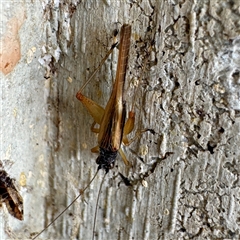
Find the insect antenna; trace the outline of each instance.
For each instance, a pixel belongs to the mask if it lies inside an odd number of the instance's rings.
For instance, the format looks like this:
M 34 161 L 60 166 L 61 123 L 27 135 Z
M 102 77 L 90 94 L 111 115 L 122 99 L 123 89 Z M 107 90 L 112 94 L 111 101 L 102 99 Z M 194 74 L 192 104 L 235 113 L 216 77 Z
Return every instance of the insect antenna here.
M 97 213 L 98 205 L 100 197 L 101 190 L 103 185 L 103 183 L 105 179 L 107 172 L 105 172 L 105 173 L 100 186 L 99 189 L 97 199 L 95 211 L 94 220 L 93 229 L 92 236 L 92 240 L 94 240 L 94 236 L 96 224 Z
M 96 177 L 99 171 L 99 168 L 98 168 L 95 174 L 91 180 L 84 189 L 80 191 L 80 193 L 66 208 L 52 221 L 41 231 L 33 238 L 31 239 L 33 240 L 35 239 L 39 236 L 48 228 L 61 216 L 77 201 L 80 196 L 82 196 L 85 191 L 86 190 L 87 190 L 93 181 Z

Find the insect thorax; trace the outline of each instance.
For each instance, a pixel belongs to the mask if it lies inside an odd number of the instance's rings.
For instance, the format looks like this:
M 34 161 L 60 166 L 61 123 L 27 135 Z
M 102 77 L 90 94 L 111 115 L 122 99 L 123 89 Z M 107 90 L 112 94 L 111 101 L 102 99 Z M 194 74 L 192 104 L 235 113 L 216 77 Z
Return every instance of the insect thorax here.
M 118 151 L 114 151 L 108 150 L 101 148 L 100 147 L 100 152 L 98 158 L 97 157 L 96 162 L 99 166 L 98 169 L 103 169 L 107 172 L 114 167 L 114 166 L 116 159 Z

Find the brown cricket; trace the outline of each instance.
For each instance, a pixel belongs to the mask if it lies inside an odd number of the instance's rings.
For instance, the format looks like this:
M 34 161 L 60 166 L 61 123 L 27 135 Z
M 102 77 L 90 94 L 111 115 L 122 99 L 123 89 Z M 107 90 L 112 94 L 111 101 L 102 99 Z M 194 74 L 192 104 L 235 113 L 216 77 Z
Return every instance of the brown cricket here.
M 114 166 L 118 151 L 119 151 L 126 165 L 130 165 L 120 148 L 122 140 L 125 144 L 129 143 L 126 136 L 133 130 L 135 115 L 133 111 L 129 112 L 129 117 L 125 125 L 126 113 L 126 103 L 123 98 L 124 86 L 127 66 L 130 46 L 131 29 L 131 25 L 124 24 L 121 29 L 118 62 L 116 78 L 110 98 L 107 104 L 105 109 L 104 109 L 96 103 L 90 99 L 82 95 L 82 89 L 77 93 L 76 97 L 82 102 L 89 112 L 94 119 L 94 123 L 91 130 L 98 133 L 98 146 L 92 149 L 92 152 L 100 152 L 96 162 L 99 166 L 98 169 L 103 169 L 107 172 Z M 95 123 L 100 125 L 99 129 L 94 128 Z
M 133 130 L 135 118 L 135 114 L 132 109 L 129 113 L 127 121 L 126 118 L 126 103 L 123 96 L 128 59 L 130 46 L 131 30 L 131 26 L 127 24 L 124 24 L 121 29 L 120 36 L 119 52 L 116 78 L 111 95 L 105 109 L 93 101 L 82 94 L 82 92 L 85 87 L 90 81 L 98 69 L 100 68 L 111 53 L 117 44 L 114 44 L 101 63 L 81 89 L 76 94 L 77 99 L 81 101 L 87 109 L 90 114 L 93 118 L 94 122 L 91 128 L 92 132 L 98 133 L 98 145 L 90 150 L 93 152 L 99 152 L 99 156 L 97 157 L 96 162 L 99 165 L 97 171 L 92 179 L 89 183 L 71 203 L 50 223 L 32 239 L 35 239 L 59 218 L 84 192 L 90 185 L 95 178 L 99 170 L 101 169 L 105 170 L 105 176 L 114 166 L 118 152 L 119 152 L 125 164 L 129 166 L 129 162 L 126 157 L 121 148 L 122 141 L 127 146 L 130 142 L 126 136 Z M 95 213 L 93 232 L 95 228 L 97 209 Z M 100 124 L 100 129 L 95 128 L 95 124 Z M 98 194 L 97 205 L 98 203 L 99 196 Z M 100 187 L 101 190 L 102 183 Z
M 23 220 L 24 216 L 23 215 L 23 201 L 22 197 L 19 192 L 15 186 L 14 181 L 7 173 L 6 171 L 1 169 L 0 172 L 0 206 L 3 201 L 5 203 L 9 213 L 16 218 L 20 220 Z

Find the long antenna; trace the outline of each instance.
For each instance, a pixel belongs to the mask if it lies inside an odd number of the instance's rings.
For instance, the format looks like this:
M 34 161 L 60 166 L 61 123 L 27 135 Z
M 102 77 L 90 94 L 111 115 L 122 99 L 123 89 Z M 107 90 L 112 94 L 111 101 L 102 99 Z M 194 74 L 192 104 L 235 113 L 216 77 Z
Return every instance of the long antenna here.
M 94 220 L 93 229 L 92 236 L 92 240 L 94 240 L 94 236 L 96 224 L 97 213 L 99 200 L 100 199 L 100 195 L 104 180 L 106 176 L 107 172 L 105 173 L 100 186 L 97 198 L 96 206 L 95 211 Z
M 66 208 L 52 221 L 41 231 L 33 238 L 31 239 L 33 240 L 35 239 L 40 235 L 50 226 L 61 216 L 75 203 L 80 196 L 84 193 L 87 188 L 89 188 L 89 187 L 97 175 L 99 170 L 100 169 L 98 169 L 95 174 L 93 178 L 91 180 L 87 185 L 80 193 Z

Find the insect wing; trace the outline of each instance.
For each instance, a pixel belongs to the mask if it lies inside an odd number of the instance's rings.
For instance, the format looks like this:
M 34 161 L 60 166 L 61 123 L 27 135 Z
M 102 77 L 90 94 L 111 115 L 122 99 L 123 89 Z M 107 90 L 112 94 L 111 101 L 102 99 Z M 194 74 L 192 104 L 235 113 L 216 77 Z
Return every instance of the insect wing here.
M 110 151 L 118 151 L 120 147 L 122 139 L 124 123 L 125 123 L 126 113 L 126 109 L 125 104 L 121 104 L 121 107 L 115 108 L 114 111 L 108 112 L 107 111 L 105 115 L 108 120 L 108 122 L 104 122 L 107 124 L 101 124 L 100 129 L 98 140 L 99 146 L 101 148 L 106 149 Z
M 7 188 L 7 191 L 9 195 L 9 199 L 6 203 L 7 208 L 10 214 L 16 218 L 20 220 L 23 220 L 23 200 L 21 196 L 16 189 L 11 188 Z
M 108 102 L 101 122 L 100 129 L 98 137 L 98 143 L 100 148 L 108 149 L 113 151 L 117 151 L 120 147 L 122 139 L 123 131 L 126 115 L 126 109 L 125 104 L 123 101 L 123 94 L 127 65 L 130 46 L 131 29 L 131 25 L 124 24 L 121 30 L 120 36 L 121 35 L 119 51 L 117 71 L 116 78 L 111 96 Z
M 15 187 L 13 179 L 11 179 L 8 175 L 6 171 L 2 170 L 0 170 L 0 195 L 2 202 L 5 202 L 7 208 L 10 214 L 16 218 L 20 220 L 23 220 L 23 200 L 21 196 Z

